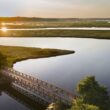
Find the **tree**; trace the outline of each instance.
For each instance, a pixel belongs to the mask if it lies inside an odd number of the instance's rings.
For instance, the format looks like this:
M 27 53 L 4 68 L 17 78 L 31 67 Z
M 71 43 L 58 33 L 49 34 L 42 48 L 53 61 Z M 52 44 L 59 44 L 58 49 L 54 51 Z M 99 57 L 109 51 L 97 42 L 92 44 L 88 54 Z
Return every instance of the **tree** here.
M 96 81 L 94 76 L 90 76 L 92 77 L 87 77 L 81 81 L 79 83 L 77 87 L 77 91 L 79 94 L 79 96 L 82 100 L 83 98 L 84 103 L 87 104 L 94 105 L 98 106 L 101 110 L 109 110 L 109 98 L 110 100 L 107 89 L 105 87 L 98 85 L 100 84 Z
M 78 98 L 76 99 L 74 99 L 72 108 L 69 110 L 100 110 L 99 107 L 93 105 L 85 104 L 84 103 L 82 99 Z
M 7 66 L 7 64 L 6 57 L 0 53 L 0 68 L 3 68 L 1 67 Z

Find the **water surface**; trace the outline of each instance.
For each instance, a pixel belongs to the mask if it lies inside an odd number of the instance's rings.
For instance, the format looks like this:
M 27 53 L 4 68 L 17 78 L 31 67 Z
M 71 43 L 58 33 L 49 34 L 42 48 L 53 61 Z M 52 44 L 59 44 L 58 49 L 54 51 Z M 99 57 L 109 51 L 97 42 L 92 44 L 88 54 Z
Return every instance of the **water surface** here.
M 27 29 L 27 31 L 31 30 L 35 31 L 33 30 L 110 30 L 110 28 L 108 27 L 65 27 L 67 28 L 61 27 L 63 28 L 22 28 L 18 29 L 20 28 L 16 29 L 7 29 L 5 30 L 14 31 L 26 31 Z M 0 29 L 0 30 L 4 30 L 2 29 Z
M 8 94 L 4 92 L 1 92 L 0 95 L 0 110 L 31 110 L 29 108 L 25 106 L 21 103 L 20 104 L 17 100 L 16 102 L 16 99 L 15 99 L 11 96 Z
M 110 57 L 109 59 L 110 53 L 110 40 L 106 40 L 90 39 L 84 38 L 86 39 L 76 38 L 1 38 L 0 43 L 2 45 L 24 46 L 29 47 L 34 47 L 49 48 L 66 49 L 71 50 L 75 50 L 76 52 L 77 53 L 73 54 L 62 56 L 48 58 L 38 59 L 31 59 L 19 62 L 15 64 L 14 65 L 14 69 L 41 79 L 58 86 L 66 90 L 73 92 L 75 91 L 75 88 L 79 80 L 80 80 L 86 76 L 94 75 L 99 82 L 104 85 L 108 87 L 110 91 L 110 79 L 109 81 L 110 73 Z

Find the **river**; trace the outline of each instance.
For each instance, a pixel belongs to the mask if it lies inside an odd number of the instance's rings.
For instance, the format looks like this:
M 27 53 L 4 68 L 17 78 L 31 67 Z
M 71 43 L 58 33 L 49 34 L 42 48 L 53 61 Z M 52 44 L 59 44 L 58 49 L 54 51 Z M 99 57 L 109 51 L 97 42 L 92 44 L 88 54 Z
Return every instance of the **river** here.
M 75 93 L 75 89 L 77 84 L 79 81 L 80 80 L 86 76 L 89 76 L 94 75 L 99 82 L 103 85 L 104 85 L 109 88 L 108 89 L 110 92 L 110 79 L 109 81 L 110 73 L 110 57 L 109 59 L 110 53 L 110 40 L 98 39 L 93 39 L 83 38 L 85 39 L 79 38 L 32 38 L 6 38 L 2 37 L 4 38 L 0 38 L 0 45 L 17 46 L 33 47 L 48 48 L 53 48 L 62 49 L 73 50 L 76 52 L 73 54 L 67 55 L 54 57 L 38 59 L 30 59 L 18 62 L 14 64 L 13 68 L 19 71 L 33 76 L 36 77 L 60 87 L 64 89 L 72 92 Z M 26 110 L 24 109 L 19 109 L 22 110 Z M 4 109 L 7 110 L 9 109 Z M 1 101 L 1 97 L 0 99 Z

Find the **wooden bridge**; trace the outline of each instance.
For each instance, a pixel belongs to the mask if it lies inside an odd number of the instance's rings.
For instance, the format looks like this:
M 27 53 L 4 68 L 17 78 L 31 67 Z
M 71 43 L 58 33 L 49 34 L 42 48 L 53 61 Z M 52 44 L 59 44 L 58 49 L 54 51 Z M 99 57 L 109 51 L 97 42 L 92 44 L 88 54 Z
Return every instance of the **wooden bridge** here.
M 3 75 L 11 79 L 12 81 L 11 86 L 18 91 L 27 96 L 31 98 L 32 100 L 37 101 L 41 101 L 45 104 L 47 103 L 51 103 L 60 101 L 68 105 L 71 105 L 72 103 L 72 101 L 74 97 L 74 95 L 60 88 L 48 83 L 37 78 L 35 78 L 31 76 L 25 74 L 14 70 L 15 69 L 10 68 L 6 68 L 2 70 Z

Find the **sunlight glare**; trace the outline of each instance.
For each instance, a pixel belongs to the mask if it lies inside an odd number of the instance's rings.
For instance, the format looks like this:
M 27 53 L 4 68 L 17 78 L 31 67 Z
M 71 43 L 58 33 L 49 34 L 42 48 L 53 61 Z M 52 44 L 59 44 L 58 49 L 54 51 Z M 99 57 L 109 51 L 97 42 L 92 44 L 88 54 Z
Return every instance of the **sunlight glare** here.
M 7 32 L 7 28 L 6 27 L 2 27 L 2 29 L 0 29 L 4 32 Z

